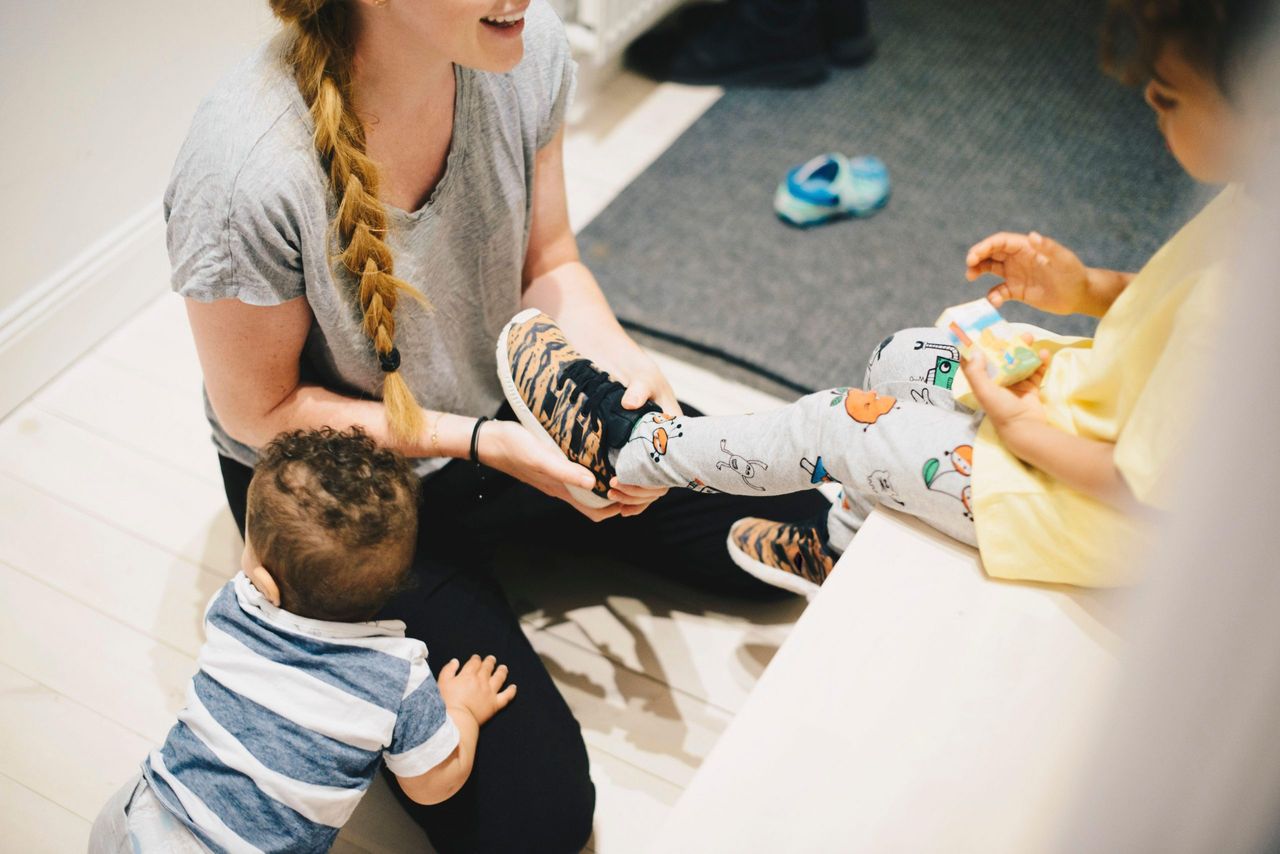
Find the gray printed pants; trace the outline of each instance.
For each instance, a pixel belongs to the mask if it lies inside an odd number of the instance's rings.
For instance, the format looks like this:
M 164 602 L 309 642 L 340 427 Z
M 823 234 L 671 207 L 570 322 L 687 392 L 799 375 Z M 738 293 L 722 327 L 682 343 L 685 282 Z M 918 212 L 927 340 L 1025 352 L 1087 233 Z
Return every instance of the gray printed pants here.
M 942 330 L 923 328 L 900 331 L 880 344 L 871 356 L 861 388 L 836 388 L 812 394 L 782 408 L 766 413 L 728 416 L 689 417 L 654 414 L 643 417 L 615 461 L 619 479 L 625 483 L 761 496 L 799 491 L 833 481 L 842 484 L 841 496 L 828 513 L 831 547 L 841 552 L 877 503 L 915 515 L 938 530 L 962 542 L 975 545 L 970 483 L 974 439 L 982 416 L 954 401 L 950 385 L 960 370 L 959 355 Z

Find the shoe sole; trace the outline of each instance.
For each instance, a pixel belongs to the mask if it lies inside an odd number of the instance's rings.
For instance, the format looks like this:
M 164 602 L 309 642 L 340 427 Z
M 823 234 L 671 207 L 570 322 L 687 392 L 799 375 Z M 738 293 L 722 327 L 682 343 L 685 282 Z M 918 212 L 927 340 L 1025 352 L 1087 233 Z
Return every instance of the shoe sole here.
M 883 209 L 890 199 L 891 193 L 887 193 L 884 197 L 871 207 L 860 210 L 837 211 L 813 220 L 803 221 L 797 221 L 775 210 L 776 217 L 782 222 L 797 229 L 807 229 L 849 219 L 856 219 L 869 217 Z
M 505 396 L 521 424 L 533 435 L 557 453 L 569 459 L 562 449 L 524 402 L 518 391 L 510 370 L 510 363 L 507 342 L 511 328 L 541 313 L 537 308 L 530 308 L 519 313 L 506 324 L 499 336 L 495 354 L 498 377 Z M 598 509 L 609 506 L 613 503 L 589 490 L 566 483 L 565 487 L 576 502 L 585 506 Z
M 807 600 L 812 602 L 822 587 L 792 573 L 777 569 L 751 557 L 741 550 L 735 543 L 731 532 L 726 542 L 731 559 L 739 567 L 764 583 L 802 596 Z

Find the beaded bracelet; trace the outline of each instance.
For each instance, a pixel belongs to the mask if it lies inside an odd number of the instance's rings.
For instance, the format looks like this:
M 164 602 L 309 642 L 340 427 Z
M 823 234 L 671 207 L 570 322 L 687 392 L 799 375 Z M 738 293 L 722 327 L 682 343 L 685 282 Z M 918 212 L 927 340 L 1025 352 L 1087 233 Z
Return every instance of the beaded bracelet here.
M 442 456 L 439 440 L 438 431 L 442 414 L 437 414 L 432 422 L 430 437 L 432 452 L 433 456 L 437 457 Z

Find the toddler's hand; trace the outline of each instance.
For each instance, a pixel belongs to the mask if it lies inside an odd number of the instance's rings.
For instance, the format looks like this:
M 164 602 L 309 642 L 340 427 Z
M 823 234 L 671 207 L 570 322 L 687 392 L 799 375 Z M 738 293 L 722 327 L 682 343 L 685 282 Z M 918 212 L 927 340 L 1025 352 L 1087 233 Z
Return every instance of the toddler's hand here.
M 512 684 L 502 689 L 509 670 L 505 665 L 497 665 L 496 658 L 491 655 L 483 659 L 474 654 L 464 665 L 460 665 L 457 659 L 450 660 L 441 670 L 437 682 L 446 706 L 463 707 L 474 716 L 478 724 L 482 725 L 508 704 L 516 695 L 516 686 Z
M 1039 396 L 1039 388 L 1046 372 L 1051 352 L 1042 349 L 1038 354 L 1043 364 L 1036 372 L 1026 379 L 1007 387 L 1002 387 L 988 376 L 983 352 L 975 346 L 969 359 L 964 362 L 963 369 L 975 397 L 1006 445 L 1016 452 L 1017 432 L 1028 424 L 1042 426 L 1048 423 L 1046 412 Z M 1032 344 L 1034 339 L 1028 333 L 1021 336 L 1027 344 Z
M 1054 314 L 1069 314 L 1080 310 L 1089 294 L 1088 269 L 1073 252 L 1060 244 L 1035 232 L 1024 234 L 1001 232 L 990 236 L 971 247 L 966 257 L 967 278 L 970 282 L 987 272 L 1005 279 L 988 292 L 988 300 L 998 309 L 1006 300 L 1016 300 Z

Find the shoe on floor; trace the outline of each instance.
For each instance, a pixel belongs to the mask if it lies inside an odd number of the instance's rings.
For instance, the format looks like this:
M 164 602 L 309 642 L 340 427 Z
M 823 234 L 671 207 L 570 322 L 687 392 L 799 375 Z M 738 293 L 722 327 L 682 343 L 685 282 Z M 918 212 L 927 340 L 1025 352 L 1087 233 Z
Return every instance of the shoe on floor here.
M 866 0 L 820 0 L 820 26 L 825 38 L 826 53 L 831 64 L 843 67 L 858 67 L 869 61 L 875 53 L 876 43 L 869 26 Z
M 774 199 L 774 209 L 779 218 L 790 225 L 805 228 L 849 217 L 867 217 L 884 207 L 890 195 L 890 184 L 887 170 L 881 159 L 871 156 L 862 156 L 849 159 L 838 153 L 828 153 L 816 157 L 790 170 L 778 187 Z
M 870 32 L 865 0 L 728 0 L 724 2 L 696 3 L 684 6 L 638 40 L 627 51 L 627 64 L 652 79 L 698 85 L 795 87 L 816 84 L 828 76 L 828 63 L 845 67 L 861 66 L 873 56 L 876 43 Z
M 567 483 L 568 492 L 580 503 L 592 507 L 608 506 L 608 484 L 616 472 L 608 456 L 627 442 L 638 418 L 661 408 L 651 402 L 637 410 L 626 410 L 620 405 L 626 387 L 571 347 L 555 320 L 536 309 L 526 309 L 507 323 L 498 338 L 496 350 L 497 373 L 507 400 L 526 429 L 563 452 L 568 459 L 589 469 L 597 479 L 591 492 Z
M 827 543 L 826 514 L 806 523 L 782 523 L 751 517 L 740 519 L 731 527 L 728 537 L 728 547 L 732 560 L 741 568 L 766 583 L 813 599 L 832 570 L 838 556 Z
M 723 3 L 705 3 L 684 9 L 663 24 L 640 37 L 625 53 L 628 66 L 651 79 L 694 85 L 797 87 L 816 84 L 829 76 L 819 19 L 819 0 L 731 0 Z

